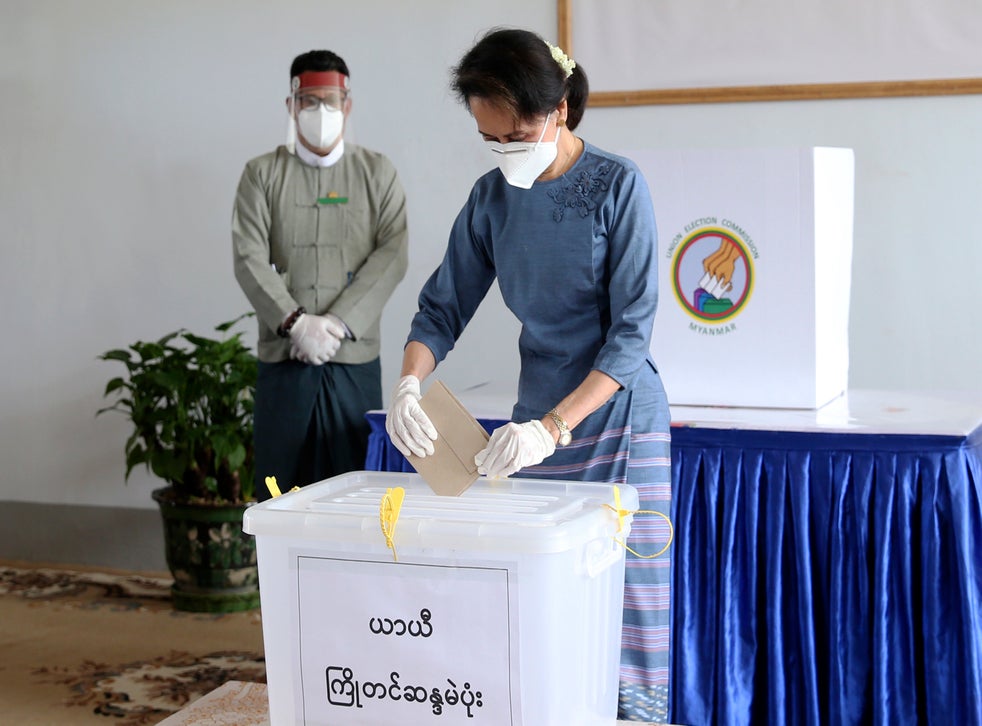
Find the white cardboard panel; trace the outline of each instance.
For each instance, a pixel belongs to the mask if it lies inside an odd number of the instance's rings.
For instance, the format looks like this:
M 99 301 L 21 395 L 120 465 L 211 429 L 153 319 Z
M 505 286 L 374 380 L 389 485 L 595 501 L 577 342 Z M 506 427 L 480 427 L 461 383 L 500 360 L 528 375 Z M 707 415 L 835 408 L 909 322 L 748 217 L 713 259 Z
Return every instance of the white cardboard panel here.
M 848 375 L 848 320 L 852 243 L 854 160 L 852 149 L 813 147 L 805 148 L 656 150 L 622 152 L 638 163 L 650 186 L 658 225 L 660 301 L 651 344 L 652 355 L 664 379 L 670 403 L 676 405 L 805 408 L 818 408 L 845 392 Z

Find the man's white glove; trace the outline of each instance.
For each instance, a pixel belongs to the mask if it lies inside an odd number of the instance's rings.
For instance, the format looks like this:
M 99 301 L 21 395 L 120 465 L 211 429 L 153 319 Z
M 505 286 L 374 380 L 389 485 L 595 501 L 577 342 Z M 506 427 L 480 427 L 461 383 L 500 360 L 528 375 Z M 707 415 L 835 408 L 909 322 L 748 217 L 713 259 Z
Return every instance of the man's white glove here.
M 538 419 L 521 424 L 508 423 L 496 429 L 492 434 L 486 448 L 475 455 L 475 462 L 479 474 L 492 478 L 503 478 L 525 467 L 538 464 L 555 452 L 555 443 L 552 436 Z
M 386 429 L 393 444 L 405 456 L 412 454 L 421 457 L 434 454 L 434 442 L 438 437 L 438 432 L 418 402 L 421 397 L 419 380 L 416 376 L 406 375 L 399 380 L 393 392 L 386 418 Z
M 321 365 L 331 360 L 336 353 L 345 334 L 344 327 L 336 317 L 305 314 L 301 315 L 290 329 L 289 333 L 291 341 L 291 357 L 305 363 L 316 365 Z

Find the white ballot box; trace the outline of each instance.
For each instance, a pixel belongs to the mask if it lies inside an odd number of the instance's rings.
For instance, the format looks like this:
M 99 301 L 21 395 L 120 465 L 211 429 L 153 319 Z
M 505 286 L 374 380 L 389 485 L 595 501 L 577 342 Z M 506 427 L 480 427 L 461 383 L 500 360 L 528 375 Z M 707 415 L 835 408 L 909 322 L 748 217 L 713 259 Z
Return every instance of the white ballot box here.
M 626 539 L 638 500 L 635 488 L 620 484 L 618 507 L 613 485 L 530 479 L 478 480 L 458 497 L 436 496 L 417 474 L 353 471 L 249 507 L 244 516 L 244 530 L 256 536 L 271 726 L 380 724 L 522 726 L 611 724 L 616 718 Z
M 651 189 L 659 236 L 659 303 L 650 350 L 664 380 L 670 404 L 683 405 L 795 408 L 819 408 L 846 391 L 848 372 L 848 330 L 854 198 L 854 156 L 851 148 L 795 148 L 623 151 L 639 164 Z

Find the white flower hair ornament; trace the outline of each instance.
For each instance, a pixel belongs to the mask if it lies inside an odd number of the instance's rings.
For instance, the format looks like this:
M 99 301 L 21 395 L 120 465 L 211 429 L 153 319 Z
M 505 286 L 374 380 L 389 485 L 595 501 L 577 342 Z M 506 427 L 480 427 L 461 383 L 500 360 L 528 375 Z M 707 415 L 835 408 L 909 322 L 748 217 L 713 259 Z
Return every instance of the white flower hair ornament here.
M 562 49 L 547 42 L 547 47 L 548 45 L 552 57 L 565 73 L 565 77 L 568 78 L 572 75 L 573 70 L 576 66 L 575 61 L 568 57 Z

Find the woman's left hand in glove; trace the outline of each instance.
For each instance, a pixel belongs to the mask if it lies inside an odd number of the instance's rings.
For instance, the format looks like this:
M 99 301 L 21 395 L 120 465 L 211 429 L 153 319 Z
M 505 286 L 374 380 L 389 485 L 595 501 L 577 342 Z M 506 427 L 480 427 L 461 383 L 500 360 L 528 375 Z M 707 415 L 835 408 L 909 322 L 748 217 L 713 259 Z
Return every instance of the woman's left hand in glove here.
M 521 424 L 510 422 L 496 429 L 492 434 L 486 447 L 475 455 L 475 462 L 479 474 L 492 478 L 504 478 L 525 467 L 538 464 L 555 452 L 555 442 L 552 435 L 538 419 Z

